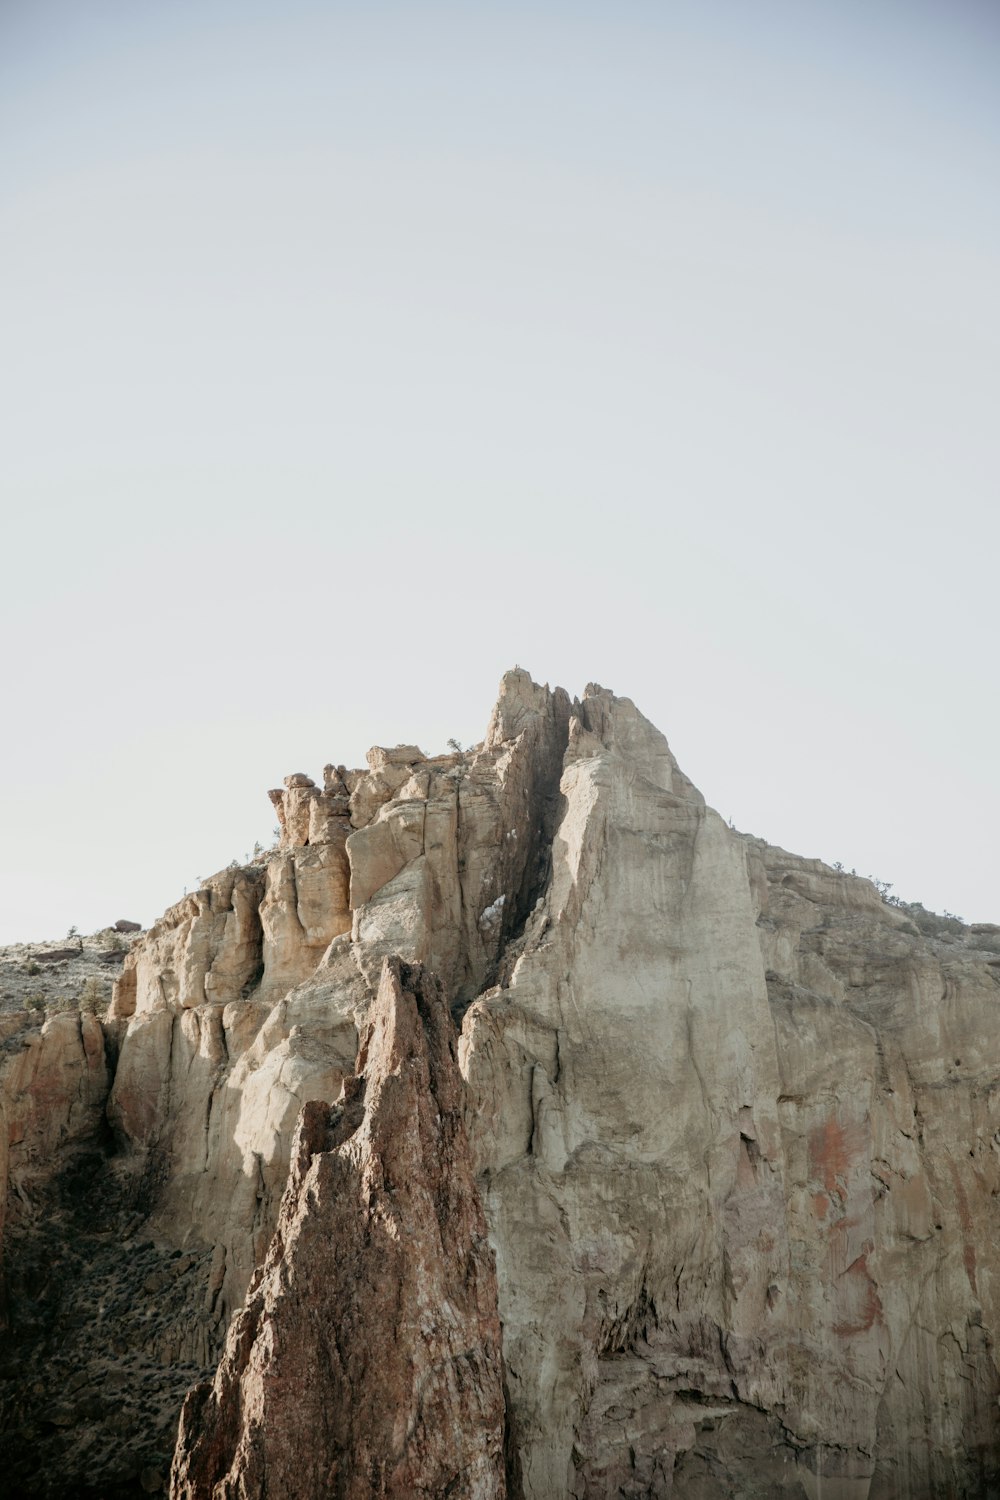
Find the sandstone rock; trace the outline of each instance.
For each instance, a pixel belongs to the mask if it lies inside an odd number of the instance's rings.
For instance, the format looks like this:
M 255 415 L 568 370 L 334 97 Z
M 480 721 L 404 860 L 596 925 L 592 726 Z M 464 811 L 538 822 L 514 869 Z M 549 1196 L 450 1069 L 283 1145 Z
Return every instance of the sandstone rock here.
M 136 1012 L 187 1008 L 208 1002 L 222 1004 L 237 996 L 257 977 L 262 961 L 262 935 L 259 911 L 265 877 L 260 868 L 228 868 L 211 877 L 201 889 L 176 902 L 125 956 L 122 976 L 117 984 L 111 1011 L 112 1019 L 124 1019 Z
M 280 845 L 283 850 L 291 850 L 317 844 L 334 843 L 341 847 L 350 830 L 350 798 L 346 787 L 333 766 L 326 766 L 324 773 L 324 790 L 319 790 L 313 781 L 301 772 L 285 779 L 285 790 L 272 790 L 269 795 L 278 815 L 281 834 Z
M 336 1097 L 345 1074 L 352 1073 L 358 1040 L 353 1016 L 358 978 L 354 965 L 336 977 L 342 1004 L 338 1010 L 324 987 L 300 986 L 276 1003 L 258 999 L 173 1013 L 165 1010 L 137 1016 L 128 1027 L 106 1111 L 126 1157 L 143 1176 L 169 1161 L 148 1214 L 149 1229 L 177 1246 L 212 1246 L 216 1252 L 215 1283 L 206 1301 L 205 1316 L 209 1331 L 225 1328 L 268 1244 L 286 1179 L 295 1120 L 304 1101 Z
M 529 1496 L 832 1494 L 874 1497 L 989 1494 L 997 1466 L 994 1294 L 977 1273 L 996 1241 L 994 1107 L 1000 1076 L 1000 1046 L 986 1013 L 997 991 L 984 963 L 949 964 L 901 930 L 906 920 L 882 904 L 873 885 L 734 835 L 680 776 L 664 740 L 629 706 L 592 687 L 571 722 L 551 880 L 504 986 L 475 1000 L 465 1019 L 460 1051 L 498 1274 L 514 1418 Z
M 328 793 L 332 793 L 338 796 L 350 797 L 350 789 L 346 780 L 348 773 L 345 767 L 328 763 L 324 768 L 324 790 Z
M 93 1138 L 101 1123 L 109 1082 L 101 1025 L 91 1013 L 68 1012 L 52 1016 L 40 1026 L 23 1015 L 7 1018 L 3 1052 L 0 1056 L 0 1149 L 7 1153 L 3 1185 L 14 1191 L 22 1203 L 31 1199 L 34 1181 L 50 1174 L 54 1160 Z
M 265 890 L 259 911 L 263 936 L 262 951 L 262 981 L 265 992 L 273 997 L 284 993 L 313 972 L 332 940 L 352 926 L 349 899 L 349 867 L 345 850 L 346 824 L 341 842 L 315 845 L 283 852 L 268 864 Z
M 666 741 L 629 704 L 593 687 L 575 712 L 561 785 L 563 816 L 554 836 L 552 880 L 506 987 L 473 1003 L 462 1031 L 461 1060 L 470 1088 L 470 1117 L 495 1245 L 513 1405 L 529 1495 L 608 1494 L 635 1482 L 630 1455 L 655 1442 L 654 1493 L 694 1437 L 690 1406 L 669 1400 L 671 1366 L 711 1400 L 732 1390 L 732 1375 L 706 1330 L 713 1325 L 734 1333 L 767 1321 L 766 1288 L 780 1272 L 781 1250 L 767 1229 L 782 1200 L 776 1061 L 742 848 L 677 771 Z M 754 1142 L 744 1212 L 736 1212 L 744 1134 Z M 639 1349 L 648 1338 L 657 1348 L 646 1363 Z
M 569 729 L 569 699 L 560 688 L 553 693 L 532 683 L 525 673 L 506 674 L 485 741 L 459 765 L 456 757 L 440 757 L 423 765 L 374 808 L 369 819 L 349 837 L 346 848 L 351 867 L 352 938 L 363 970 L 374 983 L 382 956 L 396 952 L 431 967 L 460 1006 L 494 978 L 509 936 L 521 929 L 545 881 L 557 808 L 559 776 Z M 352 794 L 353 821 L 358 824 L 358 810 L 378 789 L 371 780 L 359 783 Z
M 348 779 L 352 784 L 349 798 L 350 820 L 353 828 L 362 828 L 369 824 L 383 805 L 391 800 L 411 778 L 413 772 L 409 764 L 378 764 L 367 772 L 352 773 Z
M 385 957 L 428 966 L 462 1027 L 459 1050 L 471 1147 L 495 1265 L 508 1373 L 509 1437 L 529 1500 L 675 1495 L 690 1500 L 802 1495 L 853 1500 L 971 1499 L 997 1492 L 1000 1310 L 1000 1037 L 995 1024 L 1000 968 L 997 928 L 885 904 L 872 883 L 735 833 L 705 805 L 659 734 L 630 703 L 592 684 L 577 702 L 517 671 L 506 675 L 483 743 L 461 754 L 423 758 L 414 746 L 373 752 L 365 769 L 326 766 L 321 789 L 299 772 L 277 794 L 285 837 L 263 866 L 221 872 L 170 910 L 126 955 L 100 1057 L 72 1016 L 45 1036 L 23 1015 L 0 1026 L 0 1084 L 11 1154 L 10 1218 L 23 1265 L 48 1264 L 61 1220 L 37 1206 L 58 1167 L 89 1151 L 102 1201 L 119 1202 L 130 1231 L 99 1252 L 128 1280 L 152 1243 L 137 1289 L 175 1252 L 195 1256 L 184 1315 L 151 1337 L 160 1292 L 137 1292 L 135 1321 L 115 1326 L 123 1357 L 155 1355 L 167 1373 L 207 1363 L 269 1250 L 284 1189 L 294 1235 L 275 1244 L 219 1379 L 216 1432 L 247 1433 L 271 1400 L 266 1328 L 249 1309 L 273 1308 L 308 1340 L 308 1300 L 336 1322 L 320 1267 L 337 1258 L 321 1222 L 348 1236 L 367 1127 L 331 1142 L 306 1132 L 303 1158 L 288 1180 L 295 1123 L 305 1104 L 335 1099 L 368 1031 Z M 58 1441 L 64 1483 L 77 1482 L 88 1441 L 114 1455 L 119 1413 L 85 1417 L 77 1394 L 29 1438 L 25 1405 L 3 1406 L 9 1452 Z M 28 1283 L 13 1304 L 8 1367 L 49 1345 L 32 1328 Z M 62 1338 L 88 1370 L 78 1309 L 67 1306 Z M 342 1411 L 344 1441 L 361 1441 L 364 1401 Z M 234 1381 L 264 1395 L 232 1424 Z M 403 1240 L 387 1253 L 387 1271 L 406 1284 Z M 385 1284 L 370 1278 L 356 1283 L 377 1313 Z M 113 1149 L 100 1111 L 110 1067 Z M 203 1462 L 190 1408 L 183 1451 Z M 277 1344 L 274 1371 L 291 1371 L 289 1343 Z
M 299 1124 L 289 1182 L 267 1260 L 234 1322 L 215 1383 L 192 1391 L 184 1407 L 170 1485 L 174 1500 L 208 1500 L 219 1495 L 304 1497 L 333 1494 L 346 1497 L 435 1495 L 497 1500 L 506 1495 L 501 1337 L 493 1263 L 462 1120 L 462 1087 L 454 1056 L 454 1032 L 437 984 L 419 971 L 388 961 L 359 1054 L 360 1076 L 350 1081 L 338 1106 L 306 1105 Z
M 312 779 L 302 773 L 296 773 L 285 778 L 285 790 L 272 790 L 269 794 L 278 816 L 281 833 L 281 844 L 283 848 L 293 848 L 305 846 L 309 840 L 309 828 L 313 804 L 321 794 Z
M 400 745 L 392 748 L 376 746 L 367 751 L 366 759 L 371 772 L 378 773 L 391 768 L 408 768 L 427 759 L 417 746 L 409 745 Z
M 75 1012 L 52 1016 L 42 1024 L 24 1012 L 0 1018 L 0 1329 L 5 1325 L 4 1256 L 9 1218 L 29 1219 L 35 1214 L 41 1191 L 56 1171 L 100 1135 L 109 1080 L 102 1030 L 94 1015 Z

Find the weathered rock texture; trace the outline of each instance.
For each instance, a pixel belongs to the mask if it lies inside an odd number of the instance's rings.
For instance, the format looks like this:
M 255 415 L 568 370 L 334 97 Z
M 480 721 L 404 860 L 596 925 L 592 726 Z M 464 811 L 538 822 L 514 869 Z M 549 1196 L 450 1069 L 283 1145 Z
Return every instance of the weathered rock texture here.
M 501 1337 L 494 1266 L 462 1116 L 463 1090 L 455 1056 L 455 1030 L 435 979 L 389 959 L 360 1045 L 359 1076 L 349 1079 L 335 1107 L 312 1101 L 302 1111 L 294 1143 L 290 1176 L 268 1256 L 230 1330 L 215 1384 L 196 1387 L 184 1405 L 171 1491 L 176 1500 L 334 1495 L 353 1500 L 371 1496 L 453 1496 L 457 1500 L 501 1500 L 506 1495 Z
M 109 1082 L 102 1028 L 94 1015 L 68 1012 L 54 1015 L 44 1021 L 34 1021 L 28 1012 L 16 1012 L 0 1017 L 0 1243 L 2 1247 L 9 1197 L 25 1216 L 34 1212 L 36 1195 L 43 1191 L 52 1173 L 52 1161 L 69 1161 L 81 1149 L 86 1150 L 100 1131 Z
M 729 829 L 680 772 L 665 740 L 630 703 L 592 685 L 577 701 L 508 673 L 482 746 L 431 758 L 412 745 L 370 751 L 367 769 L 327 766 L 322 789 L 299 772 L 274 794 L 282 844 L 254 866 L 222 872 L 168 912 L 127 956 L 99 1051 L 76 1022 L 42 1033 L 27 1014 L 17 1019 L 0 1079 L 13 1185 L 6 1204 L 8 1329 L 0 1361 L 0 1463 L 17 1456 L 25 1495 L 140 1495 L 166 1484 L 165 1416 L 234 1330 L 214 1388 L 188 1404 L 176 1485 L 251 1470 L 299 1401 L 311 1411 L 345 1353 L 335 1419 L 344 1454 L 368 1444 L 388 1463 L 399 1434 L 365 1392 L 409 1337 L 361 1356 L 335 1314 L 351 1290 L 375 1324 L 389 1284 L 405 1302 L 424 1273 L 446 1276 L 430 1250 L 447 1216 L 415 1191 L 406 1201 L 421 1226 L 385 1254 L 387 1282 L 343 1271 L 375 1197 L 363 1169 L 374 1108 L 371 1033 L 386 958 L 433 972 L 457 1021 L 468 1138 L 496 1267 L 496 1306 L 446 1296 L 430 1339 L 444 1337 L 451 1312 L 503 1327 L 503 1355 L 484 1335 L 474 1391 L 455 1391 L 452 1453 L 497 1452 L 498 1381 L 507 1380 L 508 1465 L 529 1500 L 802 1496 L 841 1500 L 923 1500 L 1000 1495 L 1000 1025 L 1000 932 L 885 904 L 872 884 Z M 130 1415 L 98 1399 L 114 1371 L 138 1371 Z M 73 1244 L 73 1294 L 31 1280 Z M 350 1495 L 389 1493 L 390 1476 L 346 1466 Z M 416 1431 L 421 1411 L 398 1384 L 389 1403 L 402 1432 Z M 107 1299 L 112 1267 L 130 1291 L 128 1308 Z M 320 1363 L 305 1374 L 295 1348 L 309 1339 Z M 431 1120 L 434 1107 L 414 1083 L 413 1110 Z M 362 1120 L 352 1083 L 359 1068 L 367 1080 Z
M 565 805 L 553 849 L 553 878 L 506 986 L 480 997 L 464 1019 L 462 1054 L 498 1269 L 515 1419 L 528 1494 L 905 1496 L 990 1493 L 997 1457 L 996 1277 L 1000 1039 L 996 956 L 968 943 L 935 946 L 870 885 L 735 835 L 677 772 L 664 740 L 626 703 L 589 689 L 574 718 L 561 786 Z

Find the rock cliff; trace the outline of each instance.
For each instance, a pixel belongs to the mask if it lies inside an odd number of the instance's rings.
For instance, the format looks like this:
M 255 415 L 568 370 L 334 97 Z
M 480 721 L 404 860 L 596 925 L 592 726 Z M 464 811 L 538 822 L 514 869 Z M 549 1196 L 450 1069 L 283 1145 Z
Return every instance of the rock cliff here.
M 362 1037 L 356 1077 L 349 1079 L 333 1108 L 314 1100 L 302 1110 L 293 1147 L 290 1175 L 270 1250 L 232 1324 L 214 1385 L 197 1386 L 184 1403 L 171 1492 L 182 1500 L 210 1500 L 213 1495 L 307 1497 L 332 1494 L 348 1497 L 442 1495 L 468 1500 L 505 1500 L 506 1490 L 501 1337 L 495 1271 L 462 1115 L 462 1083 L 455 1054 L 455 1031 L 436 980 L 389 958 Z
M 0 1458 L 24 1495 L 128 1496 L 164 1492 L 183 1393 L 190 1387 L 173 1468 L 173 1496 L 523 1495 L 527 1498 L 798 1496 L 869 1500 L 1000 1494 L 1000 1026 L 1000 932 L 885 903 L 874 885 L 731 830 L 681 773 L 663 736 L 628 702 L 592 684 L 578 701 L 509 672 L 481 746 L 431 758 L 412 745 L 372 750 L 364 769 L 327 765 L 321 787 L 299 772 L 273 793 L 281 845 L 254 865 L 222 872 L 170 910 L 128 953 L 106 1018 L 7 1016 L 0 1063 L 7 1324 L 0 1363 Z

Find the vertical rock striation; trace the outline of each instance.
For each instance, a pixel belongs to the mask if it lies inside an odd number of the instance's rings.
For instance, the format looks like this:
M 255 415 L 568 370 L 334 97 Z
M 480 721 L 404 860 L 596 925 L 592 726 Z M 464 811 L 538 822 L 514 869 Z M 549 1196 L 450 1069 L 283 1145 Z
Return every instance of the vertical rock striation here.
M 185 1403 L 171 1483 L 173 1500 L 265 1499 L 301 1500 L 327 1494 L 358 1500 L 376 1497 L 454 1496 L 456 1500 L 501 1500 L 506 1495 L 501 1337 L 494 1267 L 462 1117 L 462 1085 L 455 1058 L 455 1032 L 436 981 L 417 968 L 387 958 L 359 1054 L 359 1074 L 347 1081 L 338 1105 L 308 1104 L 298 1124 L 289 1181 L 267 1259 L 234 1321 L 214 1385 L 195 1388 Z
M 629 703 L 592 684 L 574 709 L 561 784 L 562 814 L 552 845 L 552 877 L 504 983 L 475 1000 L 465 1019 L 460 1055 L 470 1090 L 470 1115 L 498 1264 L 511 1390 L 528 1494 L 539 1497 L 667 1494 L 676 1464 L 704 1422 L 740 1412 L 751 1423 L 769 1404 L 766 1376 L 743 1351 L 769 1327 L 768 1287 L 783 1274 L 788 1249 L 773 1227 L 783 1211 L 783 1166 L 777 1114 L 778 1065 L 742 844 L 680 772 L 663 736 Z

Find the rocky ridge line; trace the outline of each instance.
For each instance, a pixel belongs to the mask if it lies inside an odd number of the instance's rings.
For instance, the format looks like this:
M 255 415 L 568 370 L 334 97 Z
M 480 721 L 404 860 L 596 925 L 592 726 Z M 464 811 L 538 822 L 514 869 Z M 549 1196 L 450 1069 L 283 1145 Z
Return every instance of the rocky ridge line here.
M 322 789 L 298 772 L 278 794 L 283 847 L 263 865 L 222 872 L 165 914 L 128 956 L 108 1021 L 12 1022 L 0 1086 L 11 1156 L 7 1232 L 11 1322 L 0 1380 L 0 1460 L 20 1462 L 28 1494 L 129 1497 L 163 1490 L 173 1417 L 193 1373 L 209 1370 L 273 1238 L 302 1106 L 333 1101 L 355 1069 L 387 956 L 429 968 L 462 1026 L 458 1049 L 473 1166 L 495 1259 L 511 1436 L 526 1500 L 812 1496 L 838 1500 L 976 1500 L 997 1491 L 1000 1192 L 1000 932 L 887 905 L 871 883 L 738 834 L 717 816 L 678 768 L 665 739 L 630 703 L 592 684 L 574 701 L 508 673 L 482 746 L 428 759 L 412 746 L 372 750 L 367 769 L 328 768 Z M 120 1429 L 101 1382 L 139 1371 L 142 1419 Z M 80 1247 L 65 1296 L 30 1279 L 69 1243 Z M 131 1312 L 107 1297 L 115 1275 L 133 1290 Z

